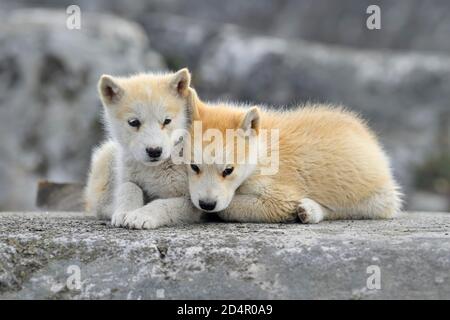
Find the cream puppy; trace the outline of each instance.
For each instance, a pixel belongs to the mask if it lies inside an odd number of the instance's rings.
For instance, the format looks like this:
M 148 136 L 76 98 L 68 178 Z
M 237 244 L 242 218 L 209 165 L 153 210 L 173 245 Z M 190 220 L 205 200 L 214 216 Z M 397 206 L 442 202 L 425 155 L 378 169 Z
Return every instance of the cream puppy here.
M 180 223 L 190 223 L 199 221 L 201 213 L 193 207 L 188 197 L 187 176 L 185 166 L 171 162 L 171 155 L 181 151 L 183 135 L 192 123 L 192 107 L 190 91 L 190 73 L 186 68 L 175 73 L 157 74 L 148 73 L 127 77 L 114 77 L 107 75 L 101 77 L 98 87 L 100 97 L 104 106 L 104 122 L 110 138 L 94 151 L 85 192 L 86 211 L 92 212 L 100 218 L 111 219 L 112 225 L 133 228 L 152 228 Z

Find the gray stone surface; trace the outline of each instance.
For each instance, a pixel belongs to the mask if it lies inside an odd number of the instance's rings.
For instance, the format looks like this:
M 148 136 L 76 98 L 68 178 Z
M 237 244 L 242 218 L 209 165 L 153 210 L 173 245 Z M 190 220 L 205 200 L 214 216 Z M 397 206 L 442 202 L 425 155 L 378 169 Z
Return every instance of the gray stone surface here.
M 118 229 L 80 213 L 61 212 L 57 213 L 29 212 L 25 213 L 0 213 L 0 298 L 93 299 L 127 298 L 131 299 L 182 298 L 226 298 L 243 299 L 247 298 L 326 299 L 433 298 L 450 299 L 450 213 L 405 213 L 391 221 L 348 221 L 326 222 L 315 225 L 287 224 L 240 224 L 210 223 L 145 231 Z M 378 265 L 381 271 L 381 290 L 370 290 L 366 288 L 367 266 Z M 67 270 L 73 264 L 80 268 L 82 285 L 80 290 L 69 290 L 65 284 L 69 276 Z
M 84 184 L 76 183 L 55 183 L 47 181 L 39 181 L 38 190 L 36 200 L 36 205 L 39 209 L 47 211 L 81 211 L 85 210 L 84 195 L 83 195 L 85 186 Z

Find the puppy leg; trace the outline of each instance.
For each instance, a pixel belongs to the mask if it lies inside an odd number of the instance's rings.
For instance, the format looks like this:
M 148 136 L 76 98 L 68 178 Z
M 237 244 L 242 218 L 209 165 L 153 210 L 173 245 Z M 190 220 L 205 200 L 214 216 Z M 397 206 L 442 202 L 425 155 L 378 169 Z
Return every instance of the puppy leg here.
M 308 198 L 303 198 L 300 202 L 297 208 L 297 213 L 299 218 L 302 223 L 309 224 L 314 224 L 324 220 L 329 216 L 329 210 L 313 200 Z
M 235 195 L 229 206 L 224 210 L 218 213 L 219 217 L 227 221 L 248 222 L 260 222 L 273 223 L 294 221 L 295 217 L 293 214 L 295 203 L 284 200 L 279 200 L 272 198 L 270 200 L 250 195 Z
M 192 223 L 199 222 L 201 217 L 201 212 L 195 208 L 189 199 L 185 197 L 176 197 L 178 198 L 157 199 L 149 203 L 143 207 L 127 213 L 124 219 L 124 226 L 135 229 L 154 229 L 163 226 L 167 226 L 185 223 Z
M 88 175 L 86 187 L 84 191 L 85 208 L 88 213 L 95 215 L 100 219 L 111 219 L 113 211 L 113 200 L 115 179 L 114 168 L 116 148 L 113 142 L 107 141 L 94 151 L 92 156 L 89 174 Z
M 112 218 L 111 222 L 113 226 L 123 226 L 125 216 L 129 212 L 135 210 L 144 206 L 144 196 L 143 192 L 141 188 L 135 184 L 131 182 L 126 182 L 119 185 L 116 192 L 115 197 L 115 209 Z

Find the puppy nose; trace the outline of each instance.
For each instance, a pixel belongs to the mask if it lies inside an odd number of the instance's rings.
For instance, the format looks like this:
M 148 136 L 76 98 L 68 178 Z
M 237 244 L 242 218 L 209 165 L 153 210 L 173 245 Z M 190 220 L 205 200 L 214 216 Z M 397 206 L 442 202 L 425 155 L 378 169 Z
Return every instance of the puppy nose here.
M 162 152 L 162 148 L 160 147 L 156 147 L 158 148 L 146 148 L 146 151 L 149 157 L 153 158 L 157 158 L 161 156 Z
M 208 211 L 214 210 L 214 209 L 216 206 L 216 201 L 207 201 L 199 200 L 199 205 L 201 209 Z

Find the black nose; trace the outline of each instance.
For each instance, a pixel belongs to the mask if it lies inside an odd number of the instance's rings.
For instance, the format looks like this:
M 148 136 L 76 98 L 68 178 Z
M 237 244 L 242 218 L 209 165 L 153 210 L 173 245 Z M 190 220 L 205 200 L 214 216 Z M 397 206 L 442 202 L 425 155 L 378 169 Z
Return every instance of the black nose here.
M 156 147 L 158 148 L 146 148 L 146 151 L 149 157 L 153 158 L 157 158 L 161 156 L 162 152 L 162 148 L 160 147 Z
M 199 200 L 199 205 L 201 209 L 208 211 L 214 210 L 214 209 L 216 206 L 216 201 L 205 201 Z

